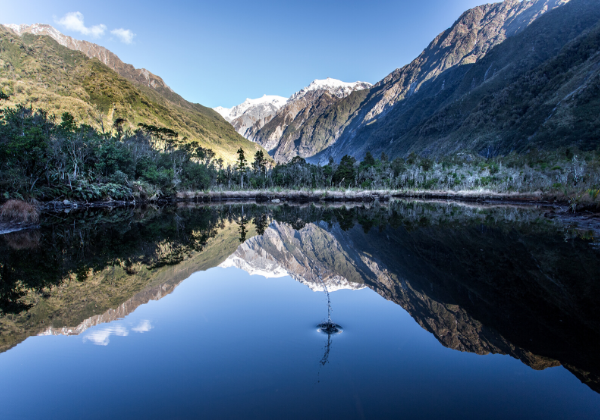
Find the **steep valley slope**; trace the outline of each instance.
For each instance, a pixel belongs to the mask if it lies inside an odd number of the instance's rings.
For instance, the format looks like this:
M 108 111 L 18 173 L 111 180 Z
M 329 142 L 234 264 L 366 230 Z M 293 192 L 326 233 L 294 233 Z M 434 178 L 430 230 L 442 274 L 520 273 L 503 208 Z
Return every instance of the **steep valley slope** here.
M 321 95 L 311 102 L 310 106 L 284 113 L 283 109 L 252 138 L 268 150 L 277 161 L 284 162 L 298 155 L 314 163 L 324 163 L 332 156 L 337 162 L 346 154 L 362 159 L 368 150 L 376 157 L 383 152 L 392 157 L 405 156 L 413 152 L 426 156 L 450 155 L 459 152 L 477 153 L 486 156 L 526 151 L 533 147 L 548 148 L 576 146 L 582 149 L 596 149 L 600 138 L 599 59 L 598 34 L 600 18 L 600 0 L 506 0 L 499 3 L 481 5 L 463 13 L 451 27 L 439 34 L 414 62 L 394 71 L 371 88 L 356 90 L 338 99 Z
M 599 100 L 600 78 L 598 35 L 600 28 L 600 2 L 596 0 L 572 0 L 530 23 L 523 19 L 516 32 L 509 31 L 517 20 L 509 24 L 503 19 L 506 39 L 475 59 L 462 55 L 462 63 L 446 68 L 419 84 L 415 79 L 402 71 L 373 89 L 365 104 L 348 124 L 336 144 L 315 159 L 323 159 L 331 155 L 338 159 L 346 153 L 361 158 L 368 151 L 377 154 L 384 152 L 391 156 L 404 156 L 412 152 L 424 155 L 440 156 L 463 152 L 478 153 L 485 156 L 526 151 L 533 147 L 546 148 L 576 146 L 582 149 L 596 149 L 600 138 Z M 374 102 L 379 95 L 384 98 L 391 92 L 390 83 L 398 85 L 401 93 L 393 105 L 381 106 L 381 101 Z M 531 2 L 531 9 L 549 2 Z M 508 7 L 512 2 L 504 2 L 494 7 Z M 460 19 L 478 11 L 474 9 Z M 459 30 L 460 20 L 453 29 Z

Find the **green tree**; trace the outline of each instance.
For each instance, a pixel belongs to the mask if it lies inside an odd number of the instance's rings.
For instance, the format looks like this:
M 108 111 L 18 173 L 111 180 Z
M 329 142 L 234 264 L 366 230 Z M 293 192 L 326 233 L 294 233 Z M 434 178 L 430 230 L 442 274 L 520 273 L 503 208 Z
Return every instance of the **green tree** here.
M 303 166 L 307 164 L 306 160 L 303 158 L 299 156 L 295 156 L 290 162 L 289 164 L 292 165 L 298 165 Z
M 256 229 L 258 235 L 263 235 L 268 227 L 269 223 L 268 216 L 263 213 L 256 216 L 255 217 L 253 221 L 255 225 Z
M 265 174 L 266 170 L 266 160 L 264 156 L 264 154 L 262 150 L 258 150 L 260 151 L 257 151 L 254 157 L 253 167 L 254 171 L 260 174 Z
M 243 184 L 244 176 L 247 171 L 247 162 L 243 148 L 239 147 L 241 148 L 237 151 L 238 156 L 237 165 L 237 169 L 241 176 L 241 181 L 240 185 L 243 190 Z
M 74 132 L 77 128 L 74 116 L 68 112 L 64 112 L 61 117 L 61 122 L 60 127 L 67 132 Z
M 334 175 L 333 179 L 333 183 L 337 185 L 343 185 L 347 187 L 353 183 L 355 179 L 356 173 L 354 166 L 356 162 L 355 158 L 348 155 L 345 155 L 342 159 Z
M 376 162 L 373 156 L 370 151 L 367 151 L 364 159 L 362 163 L 364 167 L 370 167 L 375 166 Z

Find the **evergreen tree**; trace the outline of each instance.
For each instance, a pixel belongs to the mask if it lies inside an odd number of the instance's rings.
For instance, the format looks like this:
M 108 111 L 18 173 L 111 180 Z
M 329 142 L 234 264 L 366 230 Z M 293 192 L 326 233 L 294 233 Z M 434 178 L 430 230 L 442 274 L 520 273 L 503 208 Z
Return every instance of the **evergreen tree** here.
M 256 173 L 263 174 L 266 172 L 266 160 L 264 156 L 264 154 L 262 150 L 258 150 L 254 156 L 253 169 Z
M 346 186 L 351 185 L 354 180 L 356 175 L 354 165 L 356 163 L 356 159 L 346 154 L 342 159 L 334 175 L 333 180 L 334 185 L 341 185 L 342 183 Z
M 241 176 L 241 188 L 243 188 L 243 182 L 244 176 L 247 171 L 247 162 L 243 148 L 239 147 L 241 148 L 237 151 L 238 155 L 237 165 L 237 169 Z
M 370 151 L 367 151 L 364 159 L 362 163 L 364 165 L 362 166 L 370 167 L 375 165 L 376 163 L 376 162 L 373 156 Z

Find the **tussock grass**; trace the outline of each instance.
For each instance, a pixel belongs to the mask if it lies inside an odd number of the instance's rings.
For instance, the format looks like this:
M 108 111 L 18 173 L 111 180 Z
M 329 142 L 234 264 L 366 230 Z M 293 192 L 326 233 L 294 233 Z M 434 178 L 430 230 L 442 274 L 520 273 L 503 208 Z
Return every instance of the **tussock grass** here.
M 39 221 L 40 211 L 33 205 L 24 201 L 18 200 L 9 200 L 0 207 L 0 218 L 3 220 L 24 223 L 36 223 Z
M 204 191 L 184 191 L 178 192 L 176 196 L 179 200 L 188 201 L 217 201 L 261 199 L 267 201 L 278 199 L 282 200 L 301 201 L 310 201 L 314 202 L 323 201 L 372 201 L 376 199 L 383 199 L 388 200 L 391 196 L 391 192 L 384 190 L 359 190 L 343 189 L 335 190 L 316 189 L 312 190 L 308 189 L 293 189 L 269 188 L 268 189 L 252 190 L 226 190 Z

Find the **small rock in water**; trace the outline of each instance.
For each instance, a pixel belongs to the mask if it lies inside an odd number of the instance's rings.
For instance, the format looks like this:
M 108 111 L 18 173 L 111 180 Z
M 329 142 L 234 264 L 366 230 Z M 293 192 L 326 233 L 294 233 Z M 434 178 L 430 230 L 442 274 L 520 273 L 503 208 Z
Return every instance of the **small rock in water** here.
M 280 203 L 280 200 L 278 199 L 274 199 L 270 201 L 273 203 Z

